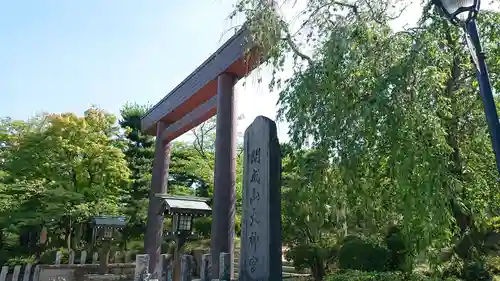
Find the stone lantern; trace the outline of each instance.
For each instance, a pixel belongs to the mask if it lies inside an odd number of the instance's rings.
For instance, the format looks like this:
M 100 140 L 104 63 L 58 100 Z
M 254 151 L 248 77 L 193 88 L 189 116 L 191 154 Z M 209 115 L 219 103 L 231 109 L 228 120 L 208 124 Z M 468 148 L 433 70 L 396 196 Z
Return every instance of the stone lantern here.
M 163 201 L 164 211 L 164 215 L 171 217 L 172 221 L 172 229 L 166 234 L 169 236 L 174 236 L 176 245 L 174 256 L 174 280 L 180 280 L 180 257 L 182 253 L 182 248 L 188 237 L 194 234 L 192 230 L 194 217 L 205 217 L 211 215 L 211 208 L 207 205 L 208 198 L 176 196 L 169 196 L 162 194 L 158 195 Z

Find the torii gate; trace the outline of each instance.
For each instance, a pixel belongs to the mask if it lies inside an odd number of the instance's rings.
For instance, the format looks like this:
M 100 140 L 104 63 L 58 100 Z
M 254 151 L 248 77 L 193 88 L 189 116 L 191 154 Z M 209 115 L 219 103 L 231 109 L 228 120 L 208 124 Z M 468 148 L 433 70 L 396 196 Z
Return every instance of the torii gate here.
M 152 181 L 149 196 L 149 202 L 146 234 L 144 240 L 145 252 L 150 256 L 149 273 L 155 272 L 161 249 L 162 237 L 163 214 L 161 210 L 161 199 L 154 195 L 167 192 L 168 171 L 170 158 L 171 142 L 176 138 L 217 114 L 216 127 L 214 192 L 211 240 L 212 268 L 213 276 L 218 276 L 219 252 L 229 252 L 233 261 L 236 169 L 236 115 L 234 106 L 234 86 L 238 80 L 244 77 L 260 64 L 259 53 L 255 45 L 250 43 L 248 30 L 243 27 L 183 81 L 145 114 L 141 121 L 142 131 L 156 137 L 155 157 L 153 166 Z

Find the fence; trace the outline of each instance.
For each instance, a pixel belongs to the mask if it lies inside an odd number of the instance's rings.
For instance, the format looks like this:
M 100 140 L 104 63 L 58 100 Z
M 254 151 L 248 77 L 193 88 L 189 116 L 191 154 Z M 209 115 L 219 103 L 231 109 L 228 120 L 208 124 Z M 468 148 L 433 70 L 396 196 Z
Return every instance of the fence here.
M 126 263 L 133 262 L 135 258 L 135 252 L 127 252 L 115 251 L 110 257 L 110 262 L 113 263 L 122 263 L 120 262 Z M 91 261 L 92 264 L 97 264 L 99 260 L 99 252 L 93 252 L 91 260 L 87 251 L 84 250 L 80 252 L 80 258 L 76 260 L 78 264 L 86 264 Z M 74 251 L 70 251 L 68 255 L 68 264 L 75 264 L 75 259 L 76 255 Z M 62 252 L 58 251 L 54 262 L 55 265 L 60 265 L 62 261 L 63 256 Z
M 212 259 L 211 254 L 205 254 L 202 256 L 201 263 L 195 263 L 195 258 L 190 255 L 184 255 L 181 257 L 180 272 L 180 281 L 230 281 L 230 255 L 227 253 L 221 253 L 219 260 L 219 276 L 211 276 L 211 267 Z M 173 271 L 171 255 L 163 254 L 157 267 L 158 272 L 153 274 L 153 276 L 148 276 L 148 264 L 149 260 L 148 255 L 137 255 L 135 265 L 135 272 L 134 281 L 152 280 L 167 281 L 172 281 Z M 287 279 L 299 277 L 307 277 L 311 274 L 305 273 L 294 273 L 283 271 L 283 279 Z
M 89 276 L 97 273 L 99 256 L 94 252 L 90 258 L 87 251 L 82 251 L 77 259 L 75 252 L 70 251 L 67 257 L 67 264 L 62 264 L 63 256 L 62 252 L 57 252 L 53 265 L 38 265 L 34 266 L 31 264 L 14 266 L 11 273 L 8 266 L 2 266 L 0 274 L 0 281 L 55 281 L 59 280 L 72 281 L 90 281 Z M 110 256 L 110 273 L 122 276 L 126 280 L 134 280 L 142 281 L 147 278 L 144 274 L 145 263 L 144 260 L 149 260 L 148 255 L 140 254 L 135 255 L 133 252 L 121 252 L 117 251 Z M 183 278 L 182 281 L 199 280 L 211 280 L 206 277 L 211 267 L 211 258 L 210 254 L 203 254 L 200 259 L 190 255 L 183 255 L 181 258 L 181 270 Z M 158 277 L 152 276 L 152 279 L 159 279 L 159 281 L 171 281 L 173 272 L 173 262 L 172 255 L 168 254 L 162 254 L 158 268 L 161 272 L 156 273 Z M 308 276 L 311 274 L 298 272 L 289 262 L 284 262 L 282 270 L 284 279 Z M 222 252 L 220 264 L 225 266 L 225 268 L 230 268 L 227 264 L 229 261 L 229 254 Z M 236 254 L 235 261 L 235 273 L 237 276 L 238 270 L 238 259 Z M 221 274 L 225 271 L 220 270 Z

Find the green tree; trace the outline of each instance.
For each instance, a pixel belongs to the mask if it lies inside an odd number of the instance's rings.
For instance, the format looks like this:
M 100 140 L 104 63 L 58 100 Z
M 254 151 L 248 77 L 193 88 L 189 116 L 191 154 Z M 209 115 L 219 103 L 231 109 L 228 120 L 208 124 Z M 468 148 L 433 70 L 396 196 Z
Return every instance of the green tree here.
M 127 182 L 129 173 L 123 153 L 115 146 L 118 129 L 115 125 L 115 117 L 95 108 L 90 108 L 82 118 L 70 113 L 44 116 L 38 128 L 25 131 L 15 138 L 16 142 L 11 142 L 10 156 L 6 159 L 3 167 L 7 175 L 4 181 L 7 186 L 1 196 L 13 202 L 15 208 L 9 210 L 1 216 L 9 224 L 21 226 L 37 226 L 44 225 L 51 229 L 52 239 L 57 242 L 59 234 L 63 235 L 68 248 L 75 248 L 83 232 L 83 226 L 92 215 L 105 214 L 116 214 L 120 211 L 118 203 L 123 195 L 122 189 Z M 72 241 L 72 237 L 78 238 Z
M 192 142 L 177 143 L 173 152 L 173 171 L 176 175 L 176 179 L 181 181 L 184 186 L 193 186 L 196 188 L 195 195 L 205 197 L 212 197 L 213 191 L 214 174 L 215 152 L 216 117 L 212 117 L 195 128 L 191 132 Z M 239 214 L 241 214 L 242 182 L 242 148 L 241 136 L 239 136 L 237 152 L 237 164 L 236 171 L 237 175 L 236 188 L 237 209 Z M 241 120 L 245 117 L 241 115 L 236 120 Z
M 216 122 L 216 118 L 212 117 L 195 128 L 190 131 L 193 137 L 192 147 L 198 154 L 199 162 L 194 164 L 200 167 L 197 174 L 200 176 L 200 180 L 197 186 L 197 195 L 204 197 L 211 197 L 213 193 L 213 183 L 215 156 L 215 142 Z
M 151 181 L 152 166 L 154 158 L 154 137 L 142 133 L 141 128 L 141 119 L 147 111 L 149 107 L 136 104 L 125 104 L 121 110 L 121 119 L 119 123 L 124 132 L 124 139 L 125 147 L 124 151 L 130 171 L 130 181 L 127 190 L 127 196 L 123 202 L 128 220 L 127 226 L 125 230 L 125 240 L 139 237 L 144 233 L 148 202 L 148 197 Z
M 334 230 L 342 228 L 343 222 L 340 205 L 335 196 L 335 188 L 336 182 L 334 170 L 323 153 L 319 150 L 304 150 L 292 152 L 284 145 L 283 173 L 282 196 L 283 241 L 289 248 L 286 255 L 293 261 L 296 268 L 309 268 L 315 280 L 322 280 L 329 265 L 335 262 L 337 252 L 336 247 L 337 239 L 343 236 Z
M 330 161 L 338 167 L 339 177 L 338 193 L 344 195 L 348 213 L 363 215 L 363 228 L 376 231 L 399 223 L 415 254 L 425 250 L 431 253 L 455 241 L 455 251 L 468 266 L 481 262 L 481 247 L 485 222 L 500 205 L 498 177 L 475 75 L 468 53 L 463 47 L 460 30 L 450 25 L 438 15 L 434 7 L 427 2 L 419 26 L 396 32 L 388 25 L 392 17 L 390 1 L 309 1 L 299 31 L 290 31 L 290 25 L 276 13 L 276 8 L 258 0 L 252 1 L 239 1 L 238 9 L 246 12 L 255 42 L 261 46 L 275 72 L 281 72 L 289 52 L 295 60 L 295 74 L 284 82 L 275 77 L 269 85 L 280 89 L 280 116 L 290 123 L 291 143 L 298 147 L 309 144 L 327 149 Z M 489 55 L 488 60 L 494 88 L 499 91 L 499 36 L 497 27 L 500 22 L 499 12 L 483 12 L 478 19 L 484 44 Z M 294 35 L 306 34 L 304 39 L 313 49 L 311 57 L 301 50 Z

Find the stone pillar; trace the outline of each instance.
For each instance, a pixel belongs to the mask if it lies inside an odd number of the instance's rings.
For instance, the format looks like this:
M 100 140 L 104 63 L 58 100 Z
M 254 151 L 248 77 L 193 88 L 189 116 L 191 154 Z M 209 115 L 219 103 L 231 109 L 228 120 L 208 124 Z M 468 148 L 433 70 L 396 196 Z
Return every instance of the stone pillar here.
M 168 254 L 163 254 L 161 255 L 162 273 L 160 279 L 162 281 L 172 281 L 172 255 Z
M 277 135 L 276 124 L 268 118 L 259 115 L 250 126 L 245 130 L 244 141 L 243 193 L 243 217 L 240 254 L 239 281 L 267 281 L 282 280 L 282 253 L 281 230 L 281 155 L 279 141 Z
M 56 256 L 54 264 L 56 265 L 60 265 L 61 263 L 62 257 L 62 253 L 61 251 L 57 251 L 56 254 Z
M 87 255 L 87 251 L 83 250 L 81 253 L 80 264 L 86 264 Z
M 200 281 L 210 281 L 212 280 L 211 275 L 212 277 L 212 271 L 211 266 L 212 262 L 212 258 L 211 254 L 205 254 L 202 256 L 202 260 L 200 270 Z
M 11 281 L 18 281 L 21 269 L 21 265 L 16 265 L 13 272 Z
M 162 203 L 161 199 L 156 197 L 155 194 L 160 193 L 166 193 L 166 189 L 168 176 L 168 171 L 170 159 L 171 143 L 164 143 L 162 139 L 162 134 L 167 126 L 164 122 L 158 122 L 155 147 L 155 157 L 153 165 L 152 180 L 149 196 L 149 201 L 146 233 L 144 237 L 144 245 L 145 253 L 149 255 L 149 274 L 154 272 L 160 256 L 161 251 L 163 224 L 163 216 Z
M 9 271 L 9 266 L 2 266 L 0 274 L 0 281 L 6 281 L 7 276 Z
M 135 269 L 134 276 L 134 281 L 144 281 L 150 271 L 148 270 L 149 260 L 149 256 L 146 254 L 142 255 L 136 255 Z
M 180 281 L 192 281 L 192 265 L 191 256 L 187 255 L 183 255 L 181 258 L 180 271 Z
M 220 254 L 219 263 L 219 281 L 231 281 L 230 275 L 231 273 L 231 256 L 227 253 L 222 253 Z
M 36 265 L 34 270 L 33 275 L 32 281 L 39 281 L 40 271 L 40 265 Z M 0 279 L 1 281 L 1 276 Z
M 215 156 L 214 186 L 211 236 L 212 276 L 219 276 L 219 256 L 221 252 L 229 253 L 231 262 L 231 280 L 233 277 L 234 228 L 235 214 L 235 208 L 236 160 L 236 122 L 234 90 L 234 85 L 237 79 L 234 75 L 227 73 L 223 73 L 218 77 L 216 131 Z
M 27 264 L 25 268 L 23 277 L 23 281 L 29 281 L 30 279 L 32 264 Z M 34 280 L 32 281 L 36 281 L 38 280 Z

